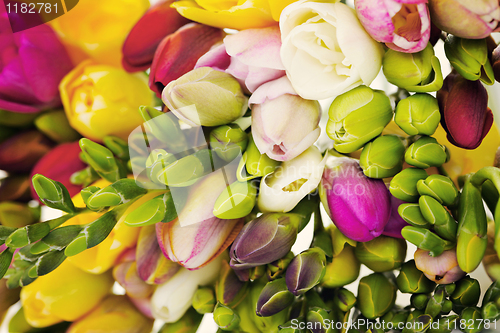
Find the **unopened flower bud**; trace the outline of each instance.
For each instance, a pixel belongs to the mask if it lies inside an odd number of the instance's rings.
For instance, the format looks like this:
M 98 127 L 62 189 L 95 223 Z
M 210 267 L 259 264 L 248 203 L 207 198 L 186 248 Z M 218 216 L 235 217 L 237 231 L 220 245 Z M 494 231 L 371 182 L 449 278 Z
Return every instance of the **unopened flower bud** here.
M 233 308 L 240 303 L 243 298 L 246 294 L 247 290 L 247 283 L 240 281 L 240 280 L 233 269 L 231 269 L 227 261 L 222 261 L 222 265 L 220 274 L 218 279 L 216 283 L 216 290 L 217 301 L 223 304 Z
M 244 152 L 248 143 L 248 135 L 236 124 L 228 124 L 217 127 L 210 132 L 210 142 L 211 150 L 217 154 L 222 159 L 227 162 L 229 162 Z
M 438 104 L 436 98 L 426 93 L 418 93 L 401 100 L 396 106 L 394 122 L 409 135 L 433 135 L 439 124 L 441 117 Z
M 405 161 L 409 164 L 416 167 L 424 169 L 434 166 L 438 167 L 440 166 L 449 160 L 449 154 L 445 146 L 438 143 L 436 139 L 432 137 L 424 136 L 419 139 L 415 142 L 406 150 L 405 155 Z
M 220 303 L 218 303 L 214 311 L 213 316 L 215 322 L 219 328 L 225 331 L 232 331 L 238 327 L 240 322 L 240 318 L 236 312 L 230 308 Z
M 462 309 L 463 307 L 476 306 L 479 300 L 481 294 L 480 291 L 480 286 L 478 280 L 472 278 L 467 276 L 463 278 L 456 283 L 456 289 L 450 297 L 450 299 L 458 309 Z
M 324 251 L 317 248 L 311 248 L 301 253 L 294 258 L 288 267 L 286 273 L 286 283 L 288 290 L 296 296 L 302 295 L 319 283 L 325 274 L 326 258 Z
M 213 211 L 213 215 L 221 219 L 235 219 L 245 217 L 251 212 L 255 205 L 256 201 L 257 190 L 256 185 L 249 182 L 244 182 L 236 181 L 228 186 L 227 189 L 220 194 L 215 203 Z
M 326 264 L 326 272 L 321 282 L 321 285 L 328 288 L 337 288 L 351 283 L 358 278 L 360 270 L 360 263 L 354 253 L 354 248 L 348 244 L 338 255 L 333 257 L 331 263 Z
M 192 304 L 193 308 L 200 314 L 211 313 L 213 312 L 216 304 L 216 299 L 215 294 L 213 289 L 209 287 L 199 287 L 195 293 L 193 297 Z
M 424 180 L 419 180 L 417 183 L 417 189 L 420 195 L 427 195 L 432 197 L 440 203 L 444 205 L 452 205 L 455 201 L 458 195 L 458 191 L 455 185 L 451 179 L 447 177 L 438 174 L 434 174 L 429 176 Z
M 324 333 L 328 332 L 331 324 L 331 314 L 326 310 L 322 308 L 318 307 L 314 307 L 308 311 L 306 316 L 307 322 L 311 324 L 311 331 L 314 333 Z
M 38 129 L 40 131 L 55 142 L 60 143 L 76 141 L 80 138 L 80 134 L 71 127 L 69 123 L 68 119 L 65 114 L 64 110 L 54 110 L 42 114 L 35 119 L 35 125 Z
M 368 242 L 358 242 L 355 251 L 356 256 L 360 262 L 375 272 L 383 272 L 399 268 L 402 264 L 406 256 L 406 240 L 384 236 L 380 236 Z
M 455 220 L 447 210 L 435 199 L 430 196 L 424 195 L 419 198 L 419 205 L 421 213 L 425 220 L 434 225 L 434 231 L 440 236 L 447 240 L 452 241 L 456 241 L 457 228 L 457 224 Z
M 350 291 L 344 288 L 340 288 L 334 298 L 334 303 L 340 310 L 344 312 L 348 312 L 356 303 L 356 298 L 354 294 Z
M 458 265 L 455 249 L 444 251 L 441 255 L 434 257 L 430 256 L 429 252 L 418 249 L 414 255 L 416 268 L 423 272 L 428 279 L 439 284 L 448 284 L 457 281 L 462 278 L 465 274 Z
M 429 293 L 433 291 L 435 287 L 435 283 L 431 281 L 426 277 L 422 271 L 418 270 L 413 259 L 408 262 L 404 263 L 398 276 L 396 280 L 398 288 L 401 292 L 406 293 Z
M 430 227 L 430 224 L 423 216 L 419 205 L 415 203 L 403 203 L 398 208 L 398 214 L 408 223 L 415 227 L 428 228 Z
M 478 333 L 483 331 L 483 325 L 484 327 L 483 318 L 481 312 L 478 308 L 472 307 L 467 307 L 461 312 L 460 317 L 460 322 L 470 323 L 463 328 L 463 333 Z
M 365 145 L 360 157 L 360 165 L 365 175 L 371 178 L 381 178 L 392 177 L 402 170 L 404 154 L 406 148 L 404 139 L 395 135 L 383 135 Z
M 386 52 L 383 58 L 383 72 L 388 81 L 393 84 L 408 91 L 415 92 L 430 92 L 439 90 L 443 84 L 443 79 L 440 64 L 438 59 L 434 54 L 433 46 L 429 43 L 425 49 L 417 53 L 403 53 L 395 51 L 391 49 Z
M 193 126 L 215 126 L 227 124 L 241 117 L 247 109 L 246 99 L 237 80 L 230 75 L 213 69 L 209 67 L 200 67 L 189 72 L 182 76 L 178 79 L 169 83 L 162 92 L 162 99 L 170 110 L 180 119 Z
M 365 317 L 369 319 L 374 319 L 384 315 L 387 312 L 395 305 L 397 287 L 381 273 L 376 273 L 363 277 L 360 281 L 358 289 L 358 308 Z
M 289 252 L 288 254 L 281 258 L 267 265 L 267 277 L 270 281 L 275 279 L 279 277 L 286 270 L 288 266 L 295 257 L 293 253 L 294 252 Z
M 280 164 L 280 162 L 270 158 L 265 154 L 261 154 L 254 142 L 252 137 L 250 136 L 246 151 L 243 157 L 245 164 L 247 172 L 251 175 L 257 177 L 262 177 L 268 174 L 273 172 Z
M 422 179 L 426 179 L 428 175 L 425 170 L 420 169 L 416 168 L 406 168 L 395 176 L 391 181 L 389 189 L 392 195 L 397 198 L 404 201 L 409 202 L 418 202 L 419 194 L 417 190 L 417 182 Z
M 425 309 L 428 303 L 429 299 L 429 295 L 423 294 L 413 294 L 410 299 L 410 302 L 412 306 L 419 310 L 421 310 Z
M 329 137 L 334 140 L 334 148 L 338 151 L 344 153 L 350 153 L 355 151 L 380 134 L 392 118 L 393 113 L 390 101 L 383 91 L 374 90 L 366 86 L 359 86 L 335 98 L 329 109 L 329 119 L 326 130 Z
M 291 305 L 295 298 L 293 294 L 287 289 L 287 284 L 283 278 L 281 278 L 267 283 L 262 290 L 258 299 L 257 304 L 256 312 L 258 316 L 268 317 L 276 314 Z
M 490 85 L 494 83 L 494 75 L 492 67 L 488 58 L 488 51 L 486 39 L 465 39 L 451 35 L 446 38 L 444 48 L 446 56 L 455 70 L 467 80 L 475 81 L 479 79 L 486 84 Z
M 158 333 L 196 333 L 201 323 L 203 316 L 198 313 L 193 309 L 189 308 L 183 316 L 175 322 L 169 323 L 164 324 Z

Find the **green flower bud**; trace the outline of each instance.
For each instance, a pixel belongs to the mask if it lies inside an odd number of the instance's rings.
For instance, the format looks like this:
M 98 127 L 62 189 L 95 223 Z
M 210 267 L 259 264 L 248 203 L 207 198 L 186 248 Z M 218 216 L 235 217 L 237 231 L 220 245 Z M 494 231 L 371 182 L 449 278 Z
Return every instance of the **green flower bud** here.
M 391 181 L 389 189 L 392 195 L 397 198 L 404 201 L 409 202 L 418 202 L 419 194 L 417 190 L 417 182 L 422 179 L 426 179 L 428 175 L 425 170 L 420 169 L 416 168 L 406 168 L 395 176 Z
M 415 245 L 420 249 L 425 251 L 429 251 L 431 256 L 435 257 L 440 255 L 444 251 L 450 249 L 454 247 L 454 243 L 444 240 L 429 230 L 417 227 L 409 226 L 403 228 L 401 233 L 404 238 L 411 243 Z
M 426 308 L 427 304 L 429 301 L 429 295 L 423 294 L 413 294 L 410 299 L 410 302 L 412 306 L 419 310 L 422 310 Z
M 448 206 L 454 203 L 458 196 L 458 191 L 452 180 L 448 177 L 436 174 L 428 176 L 425 180 L 419 180 L 417 184 L 417 189 L 420 195 L 427 195 L 432 197 L 442 204 Z
M 404 153 L 406 148 L 404 139 L 395 135 L 386 135 L 378 137 L 373 141 L 365 145 L 360 157 L 360 165 L 365 175 L 371 178 L 381 178 L 392 177 L 402 170 Z
M 483 321 L 482 315 L 480 310 L 474 307 L 466 307 L 462 312 L 460 316 L 460 321 L 461 325 L 459 325 L 462 332 L 467 333 L 477 333 L 482 331 L 484 326 Z
M 246 296 L 248 284 L 240 280 L 234 270 L 229 267 L 228 261 L 222 261 L 221 270 L 219 277 L 216 283 L 215 292 L 216 290 L 217 301 L 232 308 L 233 308 L 240 303 L 242 299 Z
M 158 140 L 170 151 L 180 152 L 190 148 L 187 143 L 186 137 L 180 127 L 178 119 L 173 113 L 169 112 L 165 113 L 150 106 L 139 106 L 139 112 L 144 121 L 143 126 L 146 131 L 147 138 L 151 136 Z M 143 133 L 137 133 L 138 137 L 136 138 L 129 138 L 129 141 L 135 142 L 133 139 L 137 139 L 143 145 L 145 138 Z
M 425 313 L 430 315 L 433 318 L 437 316 L 441 313 L 443 309 L 443 305 L 445 301 L 444 289 L 437 289 L 434 293 L 430 298 L 425 309 Z
M 81 170 L 74 173 L 70 176 L 70 182 L 75 185 L 81 185 L 85 187 L 86 187 L 98 180 L 101 177 L 97 173 L 91 166 L 87 166 L 87 167 Z
M 230 124 L 226 125 L 220 126 L 211 131 L 209 140 L 211 149 L 222 159 L 227 162 L 230 162 L 240 154 L 242 155 L 246 148 L 248 143 L 248 135 L 236 124 Z
M 32 177 L 33 186 L 39 197 L 42 202 L 46 205 L 52 208 L 58 209 L 68 213 L 72 213 L 76 211 L 76 208 L 75 208 L 68 191 L 65 186 L 61 183 L 50 179 L 40 174 L 37 174 Z
M 344 288 L 340 288 L 337 292 L 334 298 L 333 302 L 336 307 L 341 311 L 344 312 L 348 312 L 356 303 L 356 298 L 354 294 L 350 291 Z
M 327 124 L 326 131 L 329 137 L 334 140 L 334 148 L 338 151 L 344 153 L 350 153 L 355 151 L 362 147 L 369 141 L 381 134 L 386 125 L 392 120 L 393 113 L 390 101 L 383 91 L 373 90 L 366 86 L 360 86 L 351 90 L 336 97 L 329 109 L 329 120 Z
M 138 207 L 126 215 L 124 222 L 127 226 L 133 227 L 144 226 L 154 224 L 160 222 L 169 222 L 177 218 L 177 212 L 171 192 L 169 191 L 165 193 L 146 201 Z M 178 206 L 182 204 L 177 201 Z M 177 196 L 175 200 L 179 199 Z
M 324 333 L 331 332 L 330 328 L 331 326 L 331 311 L 330 313 L 326 310 L 322 308 L 318 307 L 314 307 L 308 311 L 306 317 L 308 325 L 307 327 L 314 333 Z
M 294 253 L 290 251 L 287 255 L 267 265 L 267 277 L 269 281 L 274 280 L 281 276 L 281 275 L 287 268 L 290 263 L 295 257 Z
M 430 92 L 439 90 L 443 84 L 443 79 L 439 60 L 434 54 L 433 46 L 429 43 L 425 49 L 416 53 L 404 53 L 389 49 L 385 54 L 382 61 L 383 67 L 383 72 L 388 81 L 393 84 L 408 91 L 415 92 Z
M 249 140 L 246 151 L 243 157 L 244 161 L 245 159 L 246 171 L 251 175 L 257 177 L 262 177 L 268 174 L 273 172 L 280 164 L 280 162 L 271 159 L 265 154 L 260 153 L 251 136 L 249 136 Z
M 332 262 L 326 265 L 326 272 L 321 282 L 321 285 L 328 288 L 334 288 L 346 285 L 355 281 L 359 275 L 360 269 L 360 263 L 354 253 L 354 248 L 348 245 L 347 244 L 339 255 L 332 257 Z
M 236 181 L 228 186 L 218 197 L 214 205 L 213 215 L 221 219 L 235 219 L 247 216 L 251 212 L 255 205 L 257 192 L 257 186 L 248 181 L 244 182 Z
M 264 276 L 264 275 L 266 272 L 264 264 L 259 266 L 253 267 L 249 269 L 249 279 L 250 281 L 254 281 L 259 279 Z
M 493 321 L 500 319 L 500 306 L 493 302 L 490 302 L 483 305 L 481 309 L 481 314 L 483 318 L 483 319 Z
M 499 304 L 500 306 L 500 281 L 498 280 L 492 283 L 489 287 L 485 293 L 483 300 L 483 303 L 491 302 L 495 302 Z
M 230 123 L 241 117 L 247 111 L 247 99 L 243 93 L 240 85 L 236 79 L 229 74 L 215 70 L 209 67 L 199 67 L 185 74 L 176 80 L 170 82 L 163 91 L 162 96 L 162 100 L 167 106 L 178 118 L 192 126 L 196 125 L 200 126 L 217 126 Z
M 360 262 L 375 272 L 383 272 L 396 269 L 400 267 L 405 260 L 407 247 L 405 239 L 400 239 L 384 236 L 380 236 L 368 242 L 358 242 L 354 252 Z
M 436 285 L 436 284 L 425 277 L 424 273 L 417 269 L 413 259 L 402 265 L 401 270 L 396 280 L 399 290 L 404 293 L 429 293 L 433 291 Z
M 424 218 L 432 224 L 434 225 L 434 231 L 439 235 L 445 239 L 452 241 L 456 241 L 457 223 L 448 211 L 435 199 L 426 195 L 422 195 L 419 200 L 419 204 L 420 210 Z
M 429 228 L 430 226 L 429 222 L 426 220 L 422 214 L 419 204 L 408 203 L 406 204 L 401 204 L 398 208 L 398 212 L 401 217 L 407 222 L 412 225 L 416 227 L 425 228 Z
M 479 79 L 486 84 L 491 85 L 495 82 L 493 69 L 488 58 L 488 49 L 486 39 L 467 39 L 454 36 L 450 34 L 446 37 L 444 48 L 446 56 L 455 70 L 466 79 L 471 81 L 475 81 Z
M 274 315 L 280 312 L 285 309 L 292 304 L 295 299 L 294 295 L 287 289 L 287 284 L 285 279 L 281 278 L 267 283 L 262 290 L 258 299 L 256 308 L 256 312 L 258 316 L 267 317 Z
M 306 333 L 310 332 L 305 328 L 307 327 L 307 323 L 304 317 L 300 317 L 291 320 L 279 326 L 280 330 L 279 329 L 279 333 Z
M 113 153 L 115 155 L 122 160 L 126 160 L 130 159 L 129 151 L 129 147 L 126 141 L 118 137 L 114 136 L 107 136 L 103 138 L 103 142 L 107 148 L 111 150 Z
M 270 283 L 265 284 L 261 281 L 256 281 L 250 285 L 250 294 L 243 300 L 242 305 L 246 301 L 250 303 L 250 308 L 247 312 L 251 314 L 251 317 L 256 327 L 258 332 L 266 332 L 275 330 L 289 319 L 288 316 L 289 312 L 286 310 L 277 312 L 276 314 L 269 316 L 259 316 L 257 311 L 259 308 L 259 302 L 267 295 L 264 295 L 264 287 L 268 287 L 265 294 L 269 295 L 273 293 L 271 289 L 275 288 L 284 291 L 282 295 L 285 296 L 286 292 L 293 296 L 287 289 L 284 279 L 279 279 L 271 282 L 283 280 L 280 284 L 273 284 L 270 288 Z M 280 305 L 280 302 L 277 302 L 276 305 Z M 272 306 L 272 302 L 268 304 Z M 270 306 L 267 310 L 271 310 Z
M 10 127 L 16 127 L 16 128 L 28 126 L 33 123 L 34 119 L 39 116 L 39 112 L 33 113 L 25 113 L 13 112 L 4 110 L 0 110 L 0 125 L 4 125 Z
M 126 179 L 121 179 L 106 187 L 97 191 L 87 198 L 86 203 L 91 209 L 95 209 L 112 206 L 116 206 L 127 202 L 139 196 L 146 194 L 147 190 L 137 185 L 134 179 Z
M 114 182 L 122 178 L 126 178 L 127 172 L 123 164 L 113 156 L 113 153 L 109 149 L 86 138 L 82 138 L 79 142 L 80 147 L 87 163 L 102 177 L 110 182 Z
M 449 158 L 449 154 L 445 146 L 438 143 L 436 139 L 432 137 L 424 136 L 419 139 L 415 142 L 406 150 L 405 155 L 405 161 L 409 164 L 416 167 L 424 169 L 434 166 L 438 167 L 447 162 Z
M 448 314 L 452 311 L 453 307 L 453 303 L 449 300 L 445 300 L 442 305 L 441 314 L 447 315 Z
M 31 207 L 27 204 L 20 203 L 11 201 L 2 201 L 0 204 L 0 224 L 6 227 L 21 228 L 25 226 L 39 221 L 40 217 L 40 206 L 38 205 Z
M 439 124 L 441 117 L 438 104 L 437 99 L 430 95 L 425 93 L 418 93 L 401 100 L 396 106 L 394 122 L 408 135 L 433 135 Z
M 472 278 L 467 276 L 456 282 L 456 289 L 450 297 L 450 299 L 459 311 L 465 307 L 472 307 L 476 306 L 479 300 L 480 296 L 480 286 L 478 280 Z
M 179 320 L 173 323 L 165 323 L 162 327 L 157 333 L 196 333 L 200 324 L 203 318 L 203 316 L 198 313 L 191 308 L 179 319 Z
M 409 314 L 407 320 L 407 324 L 405 324 L 405 327 L 402 332 L 405 333 L 422 333 L 427 331 L 430 326 L 432 322 L 432 317 L 427 314 L 423 314 L 421 310 L 415 310 Z
M 227 331 L 231 331 L 239 327 L 240 319 L 237 313 L 229 307 L 226 306 L 220 303 L 218 303 L 215 308 L 213 314 L 214 320 L 218 327 L 223 330 Z
M 192 304 L 193 308 L 200 314 L 211 313 L 213 312 L 216 304 L 216 300 L 214 290 L 208 287 L 199 287 L 193 297 Z
M 397 289 L 392 282 L 381 273 L 375 273 L 361 278 L 358 288 L 358 308 L 365 317 L 369 319 L 374 319 L 384 315 L 387 312 L 394 306 L 395 302 Z
M 54 110 L 42 114 L 34 120 L 35 125 L 38 129 L 41 132 L 57 143 L 72 142 L 77 140 L 81 137 L 80 134 L 71 127 L 67 118 L 65 114 L 64 110 Z
M 450 333 L 456 325 L 458 328 L 458 326 L 455 322 L 459 319 L 459 315 L 450 315 L 452 316 L 442 317 L 436 320 L 426 332 L 429 333 Z

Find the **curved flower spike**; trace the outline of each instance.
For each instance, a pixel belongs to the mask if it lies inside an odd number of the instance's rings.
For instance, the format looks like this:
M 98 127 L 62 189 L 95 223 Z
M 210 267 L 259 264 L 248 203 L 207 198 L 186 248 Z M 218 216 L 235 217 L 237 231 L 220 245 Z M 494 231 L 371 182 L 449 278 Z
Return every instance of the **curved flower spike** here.
M 355 0 L 355 6 L 358 17 L 366 30 L 377 41 L 386 43 L 388 47 L 397 51 L 410 53 L 419 52 L 425 48 L 430 38 L 431 23 L 427 6 L 427 0 Z

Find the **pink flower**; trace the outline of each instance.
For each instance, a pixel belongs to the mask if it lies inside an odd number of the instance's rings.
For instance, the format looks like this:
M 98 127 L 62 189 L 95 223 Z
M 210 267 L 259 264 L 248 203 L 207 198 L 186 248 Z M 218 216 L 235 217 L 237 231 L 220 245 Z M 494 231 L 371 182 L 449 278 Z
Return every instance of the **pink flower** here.
M 431 25 L 427 5 L 427 0 L 355 0 L 356 11 L 359 19 L 366 30 L 375 40 L 385 43 L 390 48 L 400 52 L 414 53 L 422 50 L 427 46 L 430 36 Z
M 210 67 L 233 75 L 247 91 L 252 93 L 260 86 L 265 83 L 279 78 L 285 75 L 284 67 L 280 59 L 281 37 L 279 27 L 267 27 L 269 28 L 251 29 L 244 30 L 224 38 L 224 43 L 212 49 L 198 60 L 196 67 Z

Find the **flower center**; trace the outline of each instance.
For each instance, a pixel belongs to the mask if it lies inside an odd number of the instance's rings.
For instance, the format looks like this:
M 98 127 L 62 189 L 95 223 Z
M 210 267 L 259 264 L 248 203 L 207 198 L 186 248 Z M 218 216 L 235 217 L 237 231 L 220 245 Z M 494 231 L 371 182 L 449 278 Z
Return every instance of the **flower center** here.
M 422 24 L 420 18 L 417 5 L 413 4 L 403 4 L 399 12 L 392 17 L 392 21 L 394 25 L 394 30 L 396 34 L 406 39 L 411 42 L 414 41 L 418 41 L 421 37 L 421 28 Z

